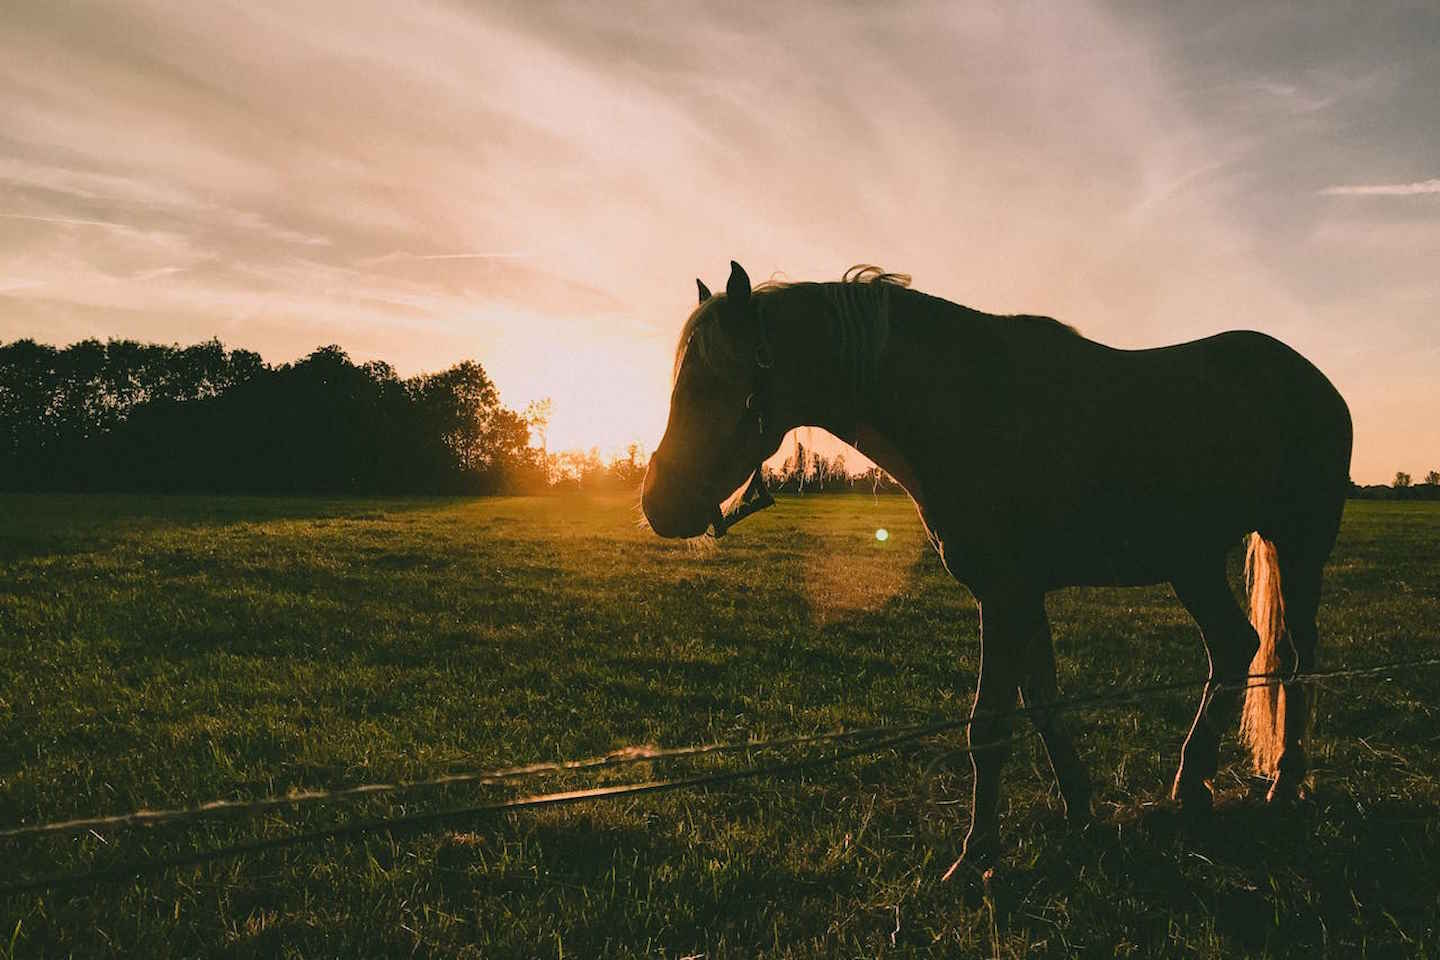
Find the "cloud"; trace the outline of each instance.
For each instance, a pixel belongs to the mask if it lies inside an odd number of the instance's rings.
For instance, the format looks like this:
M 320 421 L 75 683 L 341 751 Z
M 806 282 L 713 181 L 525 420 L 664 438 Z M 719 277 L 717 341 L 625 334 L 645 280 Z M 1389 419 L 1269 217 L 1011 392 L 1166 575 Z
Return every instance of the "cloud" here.
M 141 282 L 157 279 L 183 272 L 190 268 L 176 265 L 169 265 L 135 273 L 130 279 Z
M 358 266 L 369 266 L 399 261 L 487 260 L 514 260 L 527 258 L 533 255 L 525 252 L 471 252 L 428 254 L 417 254 L 406 251 L 396 251 L 387 254 L 366 258 L 357 262 Z
M 1423 181 L 1395 184 L 1345 185 L 1329 186 L 1318 191 L 1321 195 L 1342 196 L 1408 196 L 1434 194 L 1440 194 L 1440 179 L 1428 179 Z
M 129 225 L 115 222 L 72 218 L 43 216 L 12 213 L 0 213 L 0 218 L 65 225 L 94 226 L 132 232 L 136 232 Z
M 47 283 L 43 280 L 11 279 L 0 278 L 0 295 L 12 293 L 42 287 Z

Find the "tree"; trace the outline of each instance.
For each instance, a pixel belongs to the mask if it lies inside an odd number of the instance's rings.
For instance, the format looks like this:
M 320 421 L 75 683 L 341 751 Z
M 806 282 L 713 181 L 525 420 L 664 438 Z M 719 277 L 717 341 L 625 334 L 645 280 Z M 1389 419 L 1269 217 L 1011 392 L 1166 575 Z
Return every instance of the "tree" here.
M 799 492 L 803 492 L 808 473 L 809 463 L 808 451 L 799 438 L 799 433 L 795 431 L 794 455 L 789 462 L 790 466 L 788 481 Z
M 56 348 L 29 340 L 21 340 L 0 347 L 0 484 L 9 489 L 34 489 L 38 478 L 49 475 L 54 454 L 58 424 L 56 401 L 58 391 L 57 372 L 59 353 Z
M 605 465 L 596 446 L 587 451 L 566 451 L 556 455 L 556 466 L 559 483 L 576 488 L 588 490 L 598 487 L 602 482 L 606 472 Z
M 441 444 L 425 451 L 425 463 L 440 487 L 458 492 L 493 492 L 506 484 L 507 478 L 534 465 L 529 449 L 530 424 L 523 416 L 501 406 L 498 391 L 478 362 L 466 361 L 440 373 L 420 376 L 407 381 L 406 387 L 415 404 L 422 434 L 440 439 Z
M 1391 486 L 1395 488 L 1407 488 L 1411 486 L 1412 479 L 1410 474 L 1402 471 L 1397 471 Z
M 1440 471 L 1432 470 L 1426 474 L 1424 482 L 1426 485 L 1435 486 L 1440 485 Z
M 295 363 L 270 368 L 253 351 L 226 350 L 217 339 L 185 348 L 120 340 L 85 340 L 60 350 L 30 341 L 0 344 L 0 490 L 88 489 L 229 492 L 490 492 L 542 469 L 529 444 L 529 422 L 501 405 L 498 391 L 478 363 L 467 361 L 440 373 L 401 381 L 391 366 L 379 360 L 356 365 L 339 346 L 322 347 Z
M 632 441 L 627 447 L 625 457 L 616 459 L 610 466 L 610 473 L 619 486 L 628 487 L 640 483 L 643 479 L 646 467 L 643 449 L 640 443 Z
M 532 432 L 538 437 L 542 456 L 548 455 L 548 426 L 552 413 L 552 400 L 547 397 L 537 401 L 532 401 L 525 407 L 522 416 Z

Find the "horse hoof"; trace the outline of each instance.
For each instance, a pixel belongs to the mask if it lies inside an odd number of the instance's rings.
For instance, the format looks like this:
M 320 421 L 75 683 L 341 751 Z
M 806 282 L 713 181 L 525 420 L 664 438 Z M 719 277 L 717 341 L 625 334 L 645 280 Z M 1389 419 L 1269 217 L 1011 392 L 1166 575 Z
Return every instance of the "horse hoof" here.
M 972 831 L 966 838 L 960 857 L 953 863 L 942 879 L 947 881 L 962 866 L 982 873 L 993 864 L 998 854 L 999 848 L 998 832 L 990 831 L 978 833 Z
M 1082 798 L 1077 798 L 1065 801 L 1065 818 L 1068 826 L 1075 830 L 1082 830 L 1088 827 L 1093 821 L 1090 798 L 1087 794 Z
M 941 877 L 941 883 L 947 883 L 958 876 L 963 877 L 976 871 L 968 869 L 965 859 L 964 852 L 962 855 L 954 861 Z
M 950 866 L 942 876 L 941 881 L 947 882 L 958 876 L 964 876 L 974 880 L 991 867 L 998 851 L 998 835 L 993 832 L 982 834 L 978 834 L 972 831 L 966 838 L 961 854 Z
M 1281 774 L 1272 784 L 1267 792 L 1266 799 L 1267 804 L 1280 808 L 1293 807 L 1305 798 L 1303 778 L 1288 776 Z
M 980 908 L 991 890 L 991 879 L 995 877 L 995 866 L 984 866 L 973 864 L 966 853 L 960 853 L 960 859 L 950 864 L 950 868 L 940 880 L 944 884 L 951 881 L 958 892 L 960 899 L 966 907 Z
M 1203 781 L 1194 781 L 1177 777 L 1172 790 L 1172 799 L 1178 802 L 1183 813 L 1189 816 L 1203 816 L 1209 814 L 1213 807 L 1213 794 L 1209 786 Z

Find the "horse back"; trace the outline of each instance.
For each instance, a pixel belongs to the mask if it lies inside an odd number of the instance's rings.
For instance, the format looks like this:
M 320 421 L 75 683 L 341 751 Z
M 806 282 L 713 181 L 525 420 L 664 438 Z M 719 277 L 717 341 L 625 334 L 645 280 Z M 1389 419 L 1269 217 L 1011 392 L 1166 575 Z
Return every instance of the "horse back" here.
M 962 362 L 979 388 L 940 375 L 938 403 L 953 402 L 955 431 L 936 430 L 922 468 L 929 476 L 923 513 L 937 520 L 936 538 L 950 540 L 960 566 L 969 561 L 989 572 L 1039 563 L 1048 586 L 1087 583 L 1151 583 L 1173 578 L 1175 565 L 1204 547 L 1237 544 L 1242 534 L 1339 508 L 1348 478 L 1351 424 L 1344 401 L 1322 373 L 1297 352 L 1264 333 L 1234 331 L 1170 347 L 1121 351 L 1085 338 L 1060 325 L 1026 318 L 977 319 L 967 315 L 973 349 Z M 928 355 L 944 364 L 944 354 L 931 342 Z

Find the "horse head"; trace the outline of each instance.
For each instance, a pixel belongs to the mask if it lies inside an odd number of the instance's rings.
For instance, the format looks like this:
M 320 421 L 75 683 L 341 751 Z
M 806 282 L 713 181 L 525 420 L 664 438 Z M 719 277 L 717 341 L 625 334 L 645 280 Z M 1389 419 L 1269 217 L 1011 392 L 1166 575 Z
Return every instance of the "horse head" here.
M 712 527 L 716 536 L 721 536 L 729 525 L 772 502 L 760 476 L 760 464 L 778 448 L 785 432 L 773 415 L 770 376 L 773 364 L 768 335 L 747 274 L 734 260 L 724 295 L 713 296 L 702 281 L 697 280 L 699 303 L 684 326 L 677 350 L 670 407 L 665 432 L 647 467 L 642 490 L 642 509 L 652 529 L 662 537 L 695 537 Z M 727 515 L 723 506 L 749 479 L 739 505 Z

